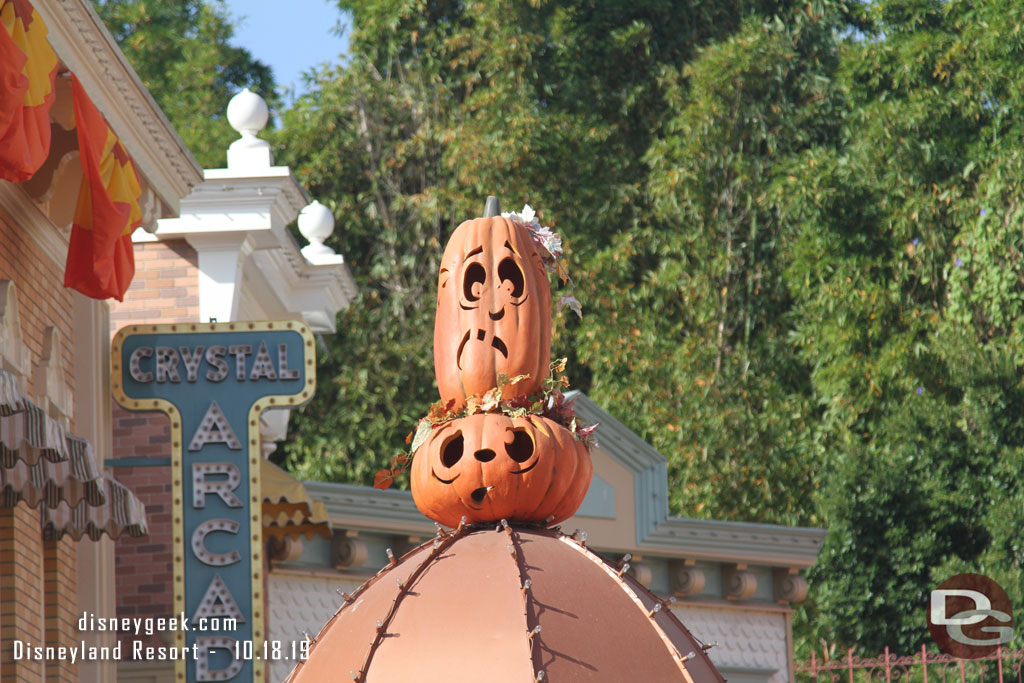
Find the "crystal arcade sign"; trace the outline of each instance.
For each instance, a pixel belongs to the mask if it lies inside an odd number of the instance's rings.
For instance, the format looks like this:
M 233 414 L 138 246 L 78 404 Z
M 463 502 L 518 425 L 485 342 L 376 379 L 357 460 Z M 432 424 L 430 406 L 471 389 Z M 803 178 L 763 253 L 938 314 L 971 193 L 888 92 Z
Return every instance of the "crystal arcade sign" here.
M 259 427 L 261 412 L 272 407 L 294 407 L 312 399 L 315 386 L 313 337 L 306 326 L 292 321 L 129 326 L 120 330 L 113 340 L 113 391 L 118 404 L 131 411 L 164 411 L 170 420 L 174 578 L 174 613 L 188 615 L 191 629 L 177 631 L 175 646 L 190 651 L 176 662 L 176 681 L 263 680 L 264 607 L 260 472 L 261 453 Z M 230 629 L 196 631 L 197 624 L 235 626 Z

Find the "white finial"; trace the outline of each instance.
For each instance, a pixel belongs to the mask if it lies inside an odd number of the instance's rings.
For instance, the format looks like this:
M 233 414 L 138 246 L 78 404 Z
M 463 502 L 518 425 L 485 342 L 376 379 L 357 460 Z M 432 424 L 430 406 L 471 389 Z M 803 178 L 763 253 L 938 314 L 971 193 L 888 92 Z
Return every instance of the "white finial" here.
M 318 201 L 314 200 L 300 211 L 298 218 L 298 226 L 300 233 L 311 243 L 300 250 L 308 262 L 314 265 L 338 263 L 341 259 L 334 250 L 324 244 L 334 231 L 335 223 L 334 217 L 330 209 Z
M 269 116 L 269 111 L 265 101 L 262 97 L 246 88 L 230 99 L 227 109 L 227 115 L 230 125 L 238 132 L 244 136 L 255 136 L 266 126 Z
M 242 136 L 228 148 L 228 168 L 266 168 L 272 165 L 273 161 L 269 143 L 258 138 L 257 134 L 266 126 L 269 116 L 268 108 L 264 98 L 246 88 L 231 99 L 227 108 L 227 117 L 230 124 Z

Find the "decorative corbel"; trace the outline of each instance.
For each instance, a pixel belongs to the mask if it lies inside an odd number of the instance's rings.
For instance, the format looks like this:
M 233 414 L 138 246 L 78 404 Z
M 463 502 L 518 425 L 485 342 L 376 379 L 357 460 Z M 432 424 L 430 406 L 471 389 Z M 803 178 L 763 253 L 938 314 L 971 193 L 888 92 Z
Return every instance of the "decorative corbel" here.
M 671 561 L 669 568 L 670 574 L 671 588 L 674 594 L 681 597 L 696 595 L 702 592 L 706 584 L 706 577 L 703 570 L 695 566 L 695 560 Z
M 794 603 L 803 601 L 807 596 L 809 587 L 805 578 L 799 575 L 799 570 L 794 568 L 774 569 L 773 574 L 773 583 L 775 599 L 779 602 L 786 603 Z
M 748 599 L 753 596 L 757 588 L 757 580 L 754 574 L 749 571 L 746 564 L 738 564 L 722 567 L 723 590 L 728 600 L 736 600 Z
M 368 545 L 358 537 L 358 531 L 348 530 L 334 532 L 332 537 L 331 558 L 332 564 L 336 569 L 345 570 L 358 568 L 364 564 L 368 556 Z
M 286 536 L 281 538 L 273 537 L 269 540 L 268 552 L 271 560 L 277 562 L 287 562 L 296 560 L 301 556 L 303 549 L 303 544 L 301 538 L 294 538 L 290 536 Z
M 634 553 L 630 561 L 627 573 L 645 588 L 649 588 L 652 581 L 652 571 L 649 565 L 640 561 L 643 559 L 642 555 Z

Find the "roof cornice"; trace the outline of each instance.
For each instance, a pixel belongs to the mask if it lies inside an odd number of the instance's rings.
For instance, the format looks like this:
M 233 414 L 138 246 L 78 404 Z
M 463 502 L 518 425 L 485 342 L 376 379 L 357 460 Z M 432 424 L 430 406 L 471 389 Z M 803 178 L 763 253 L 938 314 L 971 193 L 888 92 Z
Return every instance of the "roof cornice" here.
M 814 563 L 825 537 L 826 531 L 819 529 L 752 523 L 694 519 L 672 517 L 665 520 L 640 545 L 666 557 L 723 562 L 733 562 L 776 567 L 806 568 Z M 304 486 L 313 498 L 324 502 L 335 528 L 381 531 L 396 534 L 431 534 L 435 531 L 433 523 L 419 512 L 408 491 L 375 489 L 371 487 L 347 484 L 304 481 Z
M 409 533 L 432 534 L 436 530 L 434 524 L 418 510 L 409 492 L 398 490 L 381 490 L 365 486 L 335 483 L 304 481 L 303 485 L 314 499 L 324 502 L 335 528 L 349 528 L 359 530 L 378 530 L 393 533 Z

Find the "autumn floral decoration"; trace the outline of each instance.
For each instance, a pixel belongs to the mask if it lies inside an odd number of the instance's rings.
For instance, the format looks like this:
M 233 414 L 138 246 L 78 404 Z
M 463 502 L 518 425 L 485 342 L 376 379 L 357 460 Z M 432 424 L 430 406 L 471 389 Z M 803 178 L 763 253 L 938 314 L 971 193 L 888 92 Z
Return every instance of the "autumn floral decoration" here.
M 563 250 L 562 239 L 559 233 L 553 232 L 550 227 L 541 225 L 536 216 L 536 212 L 529 204 L 525 204 L 520 212 L 504 212 L 501 216 L 521 224 L 527 228 L 534 242 L 537 246 L 548 272 L 557 274 L 562 284 L 568 286 L 569 294 L 560 296 L 557 305 L 559 311 L 567 307 L 582 318 L 582 310 L 580 302 L 572 295 L 574 286 L 563 258 Z
M 505 399 L 501 399 L 502 387 L 523 380 L 526 376 L 507 377 L 499 374 L 497 386 L 482 395 L 468 396 L 464 409 L 454 410 L 455 400 L 434 402 L 426 416 L 420 419 L 415 430 L 406 437 L 408 450 L 393 456 L 389 467 L 379 470 L 375 476 L 374 487 L 387 490 L 398 475 L 408 468 L 413 454 L 426 440 L 433 429 L 453 420 L 481 413 L 501 413 L 509 417 L 541 416 L 557 422 L 567 428 L 578 441 L 583 441 L 591 448 L 596 446 L 594 432 L 598 424 L 584 426 L 577 420 L 574 410 L 575 398 L 568 399 L 562 391 L 569 386 L 569 380 L 564 374 L 567 360 L 563 358 L 551 363 L 550 367 L 551 375 L 543 380 L 541 391 L 534 394 Z

